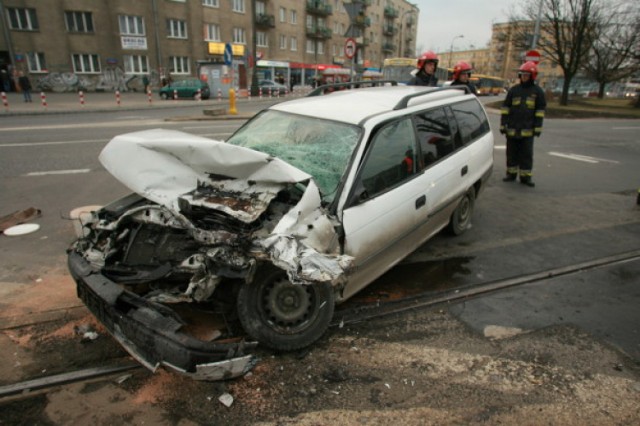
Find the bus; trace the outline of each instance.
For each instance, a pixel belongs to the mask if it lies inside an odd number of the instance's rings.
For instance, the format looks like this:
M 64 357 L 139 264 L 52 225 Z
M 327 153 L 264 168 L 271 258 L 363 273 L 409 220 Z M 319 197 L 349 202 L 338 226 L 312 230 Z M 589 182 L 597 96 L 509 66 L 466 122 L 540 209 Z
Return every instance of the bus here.
M 476 87 L 479 96 L 486 95 L 490 95 L 497 96 L 504 92 L 505 86 L 505 82 L 502 78 L 481 74 L 472 74 L 470 80 Z

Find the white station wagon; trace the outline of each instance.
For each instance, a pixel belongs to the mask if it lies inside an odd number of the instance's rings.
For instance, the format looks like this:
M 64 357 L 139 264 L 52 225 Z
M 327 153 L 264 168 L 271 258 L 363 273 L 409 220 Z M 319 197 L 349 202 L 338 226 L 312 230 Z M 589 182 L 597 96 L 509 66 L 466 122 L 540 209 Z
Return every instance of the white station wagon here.
M 99 156 L 104 167 L 134 192 L 84 217 L 78 239 L 69 250 L 69 266 L 83 301 L 121 344 L 142 363 L 153 370 L 163 365 L 200 379 L 220 379 L 241 375 L 254 365 L 252 350 L 258 343 L 277 350 L 296 350 L 312 344 L 324 334 L 332 318 L 335 304 L 343 302 L 387 271 L 445 227 L 459 235 L 469 226 L 476 197 L 484 187 L 493 167 L 493 139 L 485 111 L 479 101 L 463 87 L 434 88 L 390 85 L 339 91 L 323 96 L 311 96 L 276 104 L 253 117 L 225 142 L 167 130 L 140 131 L 115 137 Z M 209 316 L 239 321 L 245 333 L 205 333 Z

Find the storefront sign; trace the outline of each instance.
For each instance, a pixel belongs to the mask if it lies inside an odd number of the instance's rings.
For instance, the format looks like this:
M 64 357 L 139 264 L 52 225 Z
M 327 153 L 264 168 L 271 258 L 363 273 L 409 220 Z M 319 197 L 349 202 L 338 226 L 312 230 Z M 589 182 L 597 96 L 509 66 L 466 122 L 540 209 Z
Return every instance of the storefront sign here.
M 147 41 L 146 37 L 142 37 L 122 36 L 121 39 L 121 43 L 122 49 L 145 50 L 147 50 Z

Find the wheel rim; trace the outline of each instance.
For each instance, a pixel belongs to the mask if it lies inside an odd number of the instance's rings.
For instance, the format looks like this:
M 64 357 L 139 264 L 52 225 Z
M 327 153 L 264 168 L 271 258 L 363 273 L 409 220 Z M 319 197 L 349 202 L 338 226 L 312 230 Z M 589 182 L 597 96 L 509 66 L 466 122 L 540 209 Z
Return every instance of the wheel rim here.
M 461 202 L 458 211 L 458 220 L 459 224 L 463 226 L 466 225 L 469 220 L 471 211 L 471 202 L 468 196 L 465 196 Z
M 317 300 L 313 285 L 296 285 L 292 284 L 286 279 L 282 278 L 271 282 L 264 286 L 262 293 L 261 313 L 268 324 L 273 328 L 279 331 L 293 334 L 305 329 L 316 314 L 317 310 L 315 305 Z

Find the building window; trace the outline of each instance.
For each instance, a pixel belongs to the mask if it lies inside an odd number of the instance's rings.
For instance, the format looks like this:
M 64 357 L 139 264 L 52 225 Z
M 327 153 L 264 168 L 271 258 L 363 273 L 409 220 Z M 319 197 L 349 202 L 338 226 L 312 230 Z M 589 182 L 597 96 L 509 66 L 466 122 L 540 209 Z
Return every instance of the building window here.
M 33 73 L 42 72 L 47 72 L 45 57 L 44 53 L 38 52 L 27 52 L 27 59 L 28 63 L 29 71 Z
M 324 54 L 324 43 L 319 41 L 317 43 L 317 53 L 320 54 Z
M 282 7 L 280 7 L 279 10 L 279 18 L 280 22 L 286 22 L 286 9 Z
M 268 47 L 268 38 L 265 32 L 256 31 L 256 45 L 260 47 Z
M 146 56 L 142 55 L 123 55 L 123 61 L 126 74 L 135 74 L 140 73 L 147 74 L 149 70 L 148 65 L 148 60 Z
M 65 11 L 65 19 L 66 27 L 68 32 L 74 32 L 93 33 L 94 29 L 91 12 Z
M 139 16 L 125 15 L 119 15 L 119 27 L 121 35 L 128 35 L 145 36 L 145 30 L 143 17 Z
M 187 39 L 187 26 L 186 21 L 177 20 L 173 19 L 167 19 L 167 30 L 169 38 L 176 38 Z
M 39 26 L 37 18 L 36 10 L 31 8 L 8 8 L 7 11 L 8 11 L 9 25 L 11 29 L 28 30 L 38 30 Z
M 297 51 L 297 38 L 293 37 L 291 37 L 290 41 L 291 47 L 291 51 Z
M 244 29 L 242 28 L 233 28 L 233 43 L 238 44 L 246 44 L 246 33 Z
M 100 73 L 101 71 L 99 57 L 97 54 L 73 54 L 72 57 L 73 68 L 75 73 Z
M 297 25 L 297 11 L 293 10 L 291 10 L 290 18 L 291 22 L 290 23 L 295 25 L 296 23 Z
M 256 1 L 255 5 L 256 9 L 255 10 L 256 16 L 263 15 L 266 13 L 266 7 L 264 2 L 260 1 Z
M 233 12 L 244 13 L 245 13 L 245 5 L 244 0 L 233 0 L 232 7 Z
M 205 34 L 205 41 L 213 41 L 217 42 L 221 41 L 220 34 L 220 29 L 219 25 L 215 24 L 205 24 L 204 32 Z
M 280 35 L 279 38 L 280 42 L 279 42 L 281 51 L 282 50 L 285 50 L 287 47 L 287 39 L 285 35 Z
M 315 40 L 307 40 L 306 45 L 306 52 L 309 53 L 315 53 Z
M 217 0 L 203 0 L 202 3 L 204 6 L 218 8 L 219 6 L 219 1 Z
M 190 62 L 188 57 L 170 57 L 171 68 L 171 72 L 177 74 L 190 74 Z

